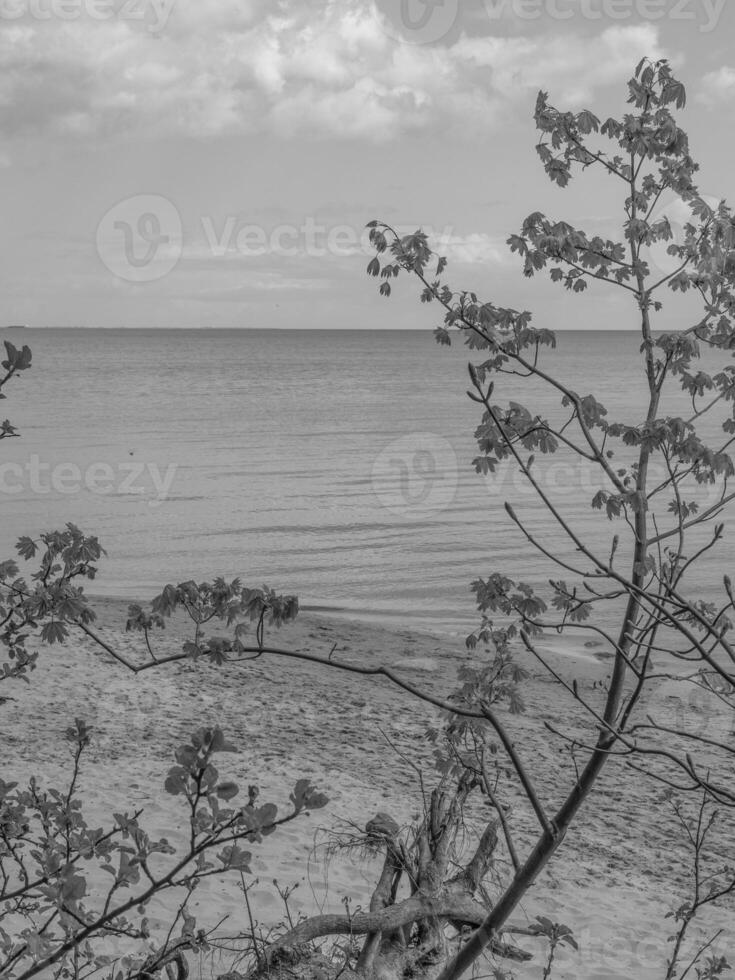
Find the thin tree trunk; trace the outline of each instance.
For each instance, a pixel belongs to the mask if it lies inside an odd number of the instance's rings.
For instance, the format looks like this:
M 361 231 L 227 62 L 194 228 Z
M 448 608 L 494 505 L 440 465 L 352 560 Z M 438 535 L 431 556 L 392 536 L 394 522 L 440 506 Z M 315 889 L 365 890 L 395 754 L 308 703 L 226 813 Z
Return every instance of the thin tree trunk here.
M 437 980 L 457 980 L 498 936 L 499 931 L 555 853 L 580 808 L 590 794 L 609 757 L 609 750 L 616 737 L 607 731 L 601 731 L 596 747 L 572 790 L 552 820 L 552 826 L 542 834 L 532 852 L 521 866 L 510 885 L 480 926 L 443 969 Z M 647 519 L 644 504 L 650 454 L 645 446 L 639 451 L 639 466 L 636 486 L 640 502 L 635 518 L 636 539 L 633 558 L 631 580 L 633 588 L 630 592 L 619 637 L 616 657 L 603 717 L 606 724 L 613 729 L 621 701 L 627 670 L 626 658 L 632 646 L 632 634 L 640 608 L 639 590 L 643 589 L 645 578 L 643 566 L 648 547 Z M 650 395 L 647 417 L 649 424 L 656 416 L 660 395 L 648 370 Z M 650 325 L 644 309 L 642 329 L 644 339 L 650 338 Z

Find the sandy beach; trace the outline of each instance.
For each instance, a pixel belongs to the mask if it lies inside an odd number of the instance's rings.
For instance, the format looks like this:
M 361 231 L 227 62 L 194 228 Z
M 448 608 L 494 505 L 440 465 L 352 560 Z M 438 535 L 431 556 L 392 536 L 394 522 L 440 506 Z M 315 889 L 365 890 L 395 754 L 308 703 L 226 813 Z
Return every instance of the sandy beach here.
M 5 777 L 25 782 L 32 773 L 57 786 L 70 754 L 62 732 L 78 716 L 96 731 L 82 774 L 80 791 L 93 823 L 103 824 L 114 811 L 144 807 L 141 823 L 152 834 L 182 842 L 181 802 L 162 791 L 174 749 L 198 726 L 219 724 L 239 752 L 222 757 L 221 770 L 244 787 L 257 783 L 262 799 L 287 809 L 289 791 L 304 776 L 329 797 L 329 805 L 286 826 L 254 847 L 253 871 L 260 881 L 250 892 L 254 910 L 264 930 L 283 919 L 283 907 L 274 885 L 298 886 L 290 901 L 293 914 L 367 907 L 375 880 L 376 862 L 357 855 L 328 857 L 329 832 L 364 823 L 381 810 L 402 823 L 418 818 L 422 807 L 418 776 L 407 757 L 420 765 L 428 788 L 433 782 L 432 746 L 424 738 L 425 729 L 441 720 L 439 712 L 386 682 L 269 655 L 239 667 L 217 668 L 205 663 L 175 663 L 134 676 L 80 633 L 64 645 L 46 648 L 30 685 L 16 684 L 4 691 L 0 729 L 5 748 Z M 590 805 L 512 921 L 523 925 L 541 914 L 572 927 L 580 952 L 559 952 L 553 977 L 598 980 L 629 977 L 651 980 L 665 975 L 666 938 L 674 929 L 665 914 L 682 903 L 689 859 L 672 816 L 659 801 L 662 786 L 636 779 L 613 762 L 601 780 Z M 482 656 L 481 650 L 469 655 L 461 640 L 302 613 L 295 623 L 269 636 L 282 648 L 305 650 L 348 662 L 390 665 L 420 688 L 445 698 L 455 686 L 457 668 Z M 531 676 L 524 686 L 526 714 L 506 718 L 550 808 L 560 801 L 572 780 L 571 763 L 562 742 L 551 737 L 543 722 L 583 733 L 582 718 L 569 696 L 523 653 Z M 582 634 L 574 644 L 547 643 L 544 653 L 564 677 L 574 677 L 588 695 L 609 673 L 610 656 Z M 237 874 L 223 884 L 208 883 L 196 891 L 192 905 L 200 926 L 210 926 L 229 916 L 222 928 L 231 935 L 248 927 Z M 95 629 L 106 642 L 133 660 L 146 657 L 140 634 L 124 633 L 127 602 L 100 598 L 93 605 L 99 616 Z M 733 936 L 731 905 L 709 915 L 701 935 L 726 930 L 714 948 L 725 954 Z M 542 975 L 542 942 L 524 938 L 522 945 L 535 955 L 531 963 L 513 966 L 518 980 Z M 175 623 L 158 636 L 155 650 L 162 655 L 178 652 L 184 635 L 182 623 Z M 681 709 L 678 689 L 665 681 L 649 710 L 674 712 Z M 530 842 L 532 825 L 519 803 L 515 819 L 520 846 Z M 231 963 L 217 957 L 200 964 L 204 978 L 226 972 Z M 151 908 L 152 926 L 165 922 L 167 908 Z

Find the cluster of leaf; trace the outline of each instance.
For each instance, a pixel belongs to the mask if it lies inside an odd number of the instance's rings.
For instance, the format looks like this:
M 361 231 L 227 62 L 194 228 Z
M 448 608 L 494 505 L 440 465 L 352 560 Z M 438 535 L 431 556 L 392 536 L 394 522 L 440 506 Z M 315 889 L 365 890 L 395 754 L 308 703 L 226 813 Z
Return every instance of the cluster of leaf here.
M 570 927 L 560 923 L 556 923 L 544 916 L 536 916 L 534 922 L 531 927 L 535 934 L 546 936 L 549 940 L 552 947 L 562 944 L 567 945 L 576 950 L 580 949 L 577 942 L 573 937 L 573 932 Z
M 522 714 L 526 710 L 521 688 L 530 674 L 518 661 L 511 645 L 519 630 L 517 622 L 493 629 L 491 620 L 485 620 L 483 626 L 466 639 L 468 648 L 474 650 L 480 643 L 484 644 L 490 655 L 489 661 L 476 666 L 462 665 L 457 672 L 458 687 L 451 693 L 450 702 L 457 706 L 457 711 L 483 712 L 494 711 L 499 706 L 507 708 L 510 714 Z M 496 785 L 502 775 L 512 778 L 511 770 L 502 763 L 499 744 L 491 729 L 482 718 L 453 712 L 446 712 L 444 725 L 440 727 L 431 726 L 427 729 L 426 738 L 434 747 L 434 761 L 437 772 L 444 778 L 457 782 L 463 774 L 472 773 L 482 786 L 482 778 L 490 779 L 484 761 L 486 757 L 492 761 L 492 772 Z
M 671 112 L 686 104 L 686 92 L 667 62 L 642 60 L 629 84 L 630 113 L 601 122 L 591 111 L 559 112 L 541 91 L 534 116 L 540 135 L 537 150 L 549 178 L 564 188 L 577 168 L 597 167 L 623 184 L 625 215 L 620 239 L 599 236 L 534 211 L 508 241 L 511 251 L 520 254 L 526 276 L 548 268 L 552 279 L 578 292 L 595 280 L 629 291 L 646 325 L 650 312 L 663 309 L 655 293 L 664 285 L 674 291 L 699 290 L 705 314 L 690 330 L 655 335 L 642 346 L 650 384 L 660 391 L 667 378 L 674 378 L 692 401 L 692 417 L 650 417 L 638 425 L 609 419 L 606 407 L 592 394 L 580 395 L 538 367 L 541 348 L 556 345 L 553 333 L 533 328 L 530 314 L 484 301 L 471 291 L 455 292 L 444 279 L 446 260 L 433 252 L 423 231 L 400 237 L 387 223 L 371 222 L 370 235 L 376 254 L 367 271 L 383 280 L 382 294 L 390 295 L 390 283 L 404 271 L 420 279 L 422 303 L 438 302 L 445 320 L 435 331 L 439 344 L 450 344 L 452 330 L 458 328 L 470 350 L 484 352 L 484 360 L 470 367 L 472 398 L 484 408 L 475 436 L 481 453 L 472 462 L 482 475 L 492 475 L 503 460 L 513 460 L 533 483 L 535 458 L 567 450 L 599 466 L 606 481 L 592 499 L 592 507 L 631 524 L 652 509 L 655 498 L 667 490 L 666 513 L 683 526 L 706 520 L 719 504 L 703 514 L 691 486 L 718 484 L 726 503 L 728 483 L 735 473 L 729 445 L 735 438 L 735 368 L 727 366 L 711 377 L 697 365 L 701 346 L 735 352 L 735 222 L 725 202 L 712 209 L 701 197 L 693 180 L 699 168 L 690 155 L 688 139 Z M 479 639 L 506 642 L 514 636 L 513 617 L 534 621 L 547 605 L 529 586 L 514 596 L 497 591 L 497 578 L 472 584 L 484 620 L 467 642 L 473 646 Z M 533 377 L 555 389 L 568 416 L 558 423 L 513 397 L 504 404 L 492 400 L 497 375 L 521 379 Z M 675 194 L 691 208 L 692 221 L 677 244 L 668 220 L 655 218 L 656 208 L 664 193 Z M 729 439 L 722 445 L 710 446 L 698 435 L 694 422 L 717 403 L 733 406 L 722 426 Z M 673 583 L 687 557 L 666 548 L 662 555 L 643 558 L 634 571 Z M 551 605 L 562 611 L 564 624 L 586 618 L 591 607 L 579 599 L 574 585 L 557 589 L 552 581 Z M 670 275 L 654 281 L 645 250 L 663 242 L 681 263 Z M 651 491 L 640 485 L 641 475 L 632 455 L 661 460 L 670 476 Z M 610 562 L 618 546 L 615 536 Z
M 247 641 L 254 623 L 257 648 L 263 648 L 265 626 L 278 628 L 295 619 L 298 613 L 298 598 L 292 595 L 281 595 L 265 585 L 261 588 L 246 588 L 238 578 L 228 582 L 220 577 L 210 583 L 189 581 L 175 585 L 168 585 L 150 602 L 150 609 L 146 611 L 138 604 L 132 604 L 129 608 L 126 630 L 134 632 L 144 632 L 147 641 L 153 630 L 165 628 L 166 621 L 178 612 L 182 612 L 195 626 L 194 638 L 184 644 L 183 651 L 193 659 L 204 657 L 219 665 L 253 648 Z M 206 634 L 204 628 L 216 623 L 222 623 L 231 633 L 225 636 Z
M 529 674 L 516 660 L 515 645 L 523 632 L 530 636 L 542 632 L 537 620 L 548 610 L 547 604 L 528 583 L 516 581 L 500 573 L 493 573 L 485 579 L 479 578 L 470 585 L 482 618 L 480 624 L 466 639 L 466 647 L 474 652 L 480 644 L 491 652 L 493 660 L 477 669 L 464 667 L 459 670 L 460 687 L 452 698 L 464 707 L 475 709 L 505 702 L 513 715 L 525 711 L 521 686 Z M 465 723 L 458 719 L 451 724 L 459 731 Z
M 489 665 L 477 667 L 462 666 L 458 670 L 459 687 L 452 695 L 452 701 L 464 707 L 475 708 L 480 706 L 489 707 L 499 704 L 507 704 L 511 714 L 521 714 L 525 709 L 520 687 L 528 676 L 527 672 L 515 659 L 510 650 L 497 652 Z M 451 723 L 456 730 L 465 722 L 459 718 Z
M 228 803 L 240 794 L 237 784 L 230 780 L 222 780 L 212 758 L 218 752 L 238 752 L 236 748 L 229 743 L 219 728 L 197 730 L 192 737 L 191 742 L 178 748 L 175 753 L 176 765 L 170 769 L 165 784 L 166 791 L 172 795 L 183 795 L 192 812 L 197 811 L 197 816 L 192 825 L 196 835 L 209 834 L 223 825 L 237 830 L 239 838 L 258 843 L 277 827 L 277 807 L 273 804 L 255 805 L 259 794 L 256 786 L 249 786 L 247 805 L 234 809 L 221 806 L 222 802 Z M 326 797 L 315 790 L 308 780 L 299 780 L 290 798 L 294 816 L 304 811 L 322 808 L 327 802 Z M 219 856 L 228 870 L 233 867 L 249 870 L 250 854 L 238 854 L 234 848 L 228 848 Z M 207 809 L 203 810 L 199 804 L 206 802 Z
M 526 407 L 511 399 L 507 409 L 492 405 L 483 415 L 482 420 L 475 432 L 475 437 L 482 454 L 473 461 L 476 471 L 481 474 L 494 473 L 499 462 L 512 456 L 514 448 L 522 447 L 526 451 L 547 454 L 554 454 L 559 446 L 559 441 L 548 421 L 539 415 L 533 416 Z M 488 398 L 492 392 L 492 384 L 488 393 Z
M 691 177 L 698 168 L 689 155 L 686 136 L 673 119 L 669 105 L 683 106 L 686 92 L 665 61 L 654 64 L 642 61 L 631 83 L 629 100 L 641 112 L 601 123 L 591 112 L 563 113 L 549 105 L 546 94 L 540 92 L 535 119 L 542 136 L 537 148 L 550 178 L 565 186 L 574 166 L 598 164 L 632 185 L 626 208 L 625 241 L 606 240 L 534 212 L 525 221 L 520 235 L 510 236 L 509 247 L 523 257 L 525 274 L 532 275 L 552 263 L 551 278 L 579 292 L 593 279 L 608 279 L 634 293 L 643 305 L 659 303 L 651 298 L 656 287 L 645 283 L 650 271 L 641 249 L 672 238 L 669 222 L 650 220 L 653 207 L 665 190 L 675 192 L 690 204 L 696 224 L 687 227 L 685 244 L 671 246 L 672 253 L 682 258 L 683 268 L 666 280 L 671 289 L 701 288 L 709 313 L 693 334 L 664 334 L 655 343 L 666 355 L 656 362 L 656 370 L 679 376 L 683 389 L 695 400 L 710 392 L 727 401 L 735 402 L 735 372 L 729 367 L 711 379 L 704 371 L 690 372 L 691 359 L 699 356 L 697 336 L 718 347 L 732 348 L 735 342 L 732 326 L 735 224 L 724 202 L 714 212 L 699 196 Z M 522 369 L 536 366 L 517 360 L 523 350 L 553 342 L 553 334 L 530 329 L 531 315 L 481 302 L 473 293 L 455 293 L 438 278 L 428 281 L 427 270 L 434 257 L 424 233 L 399 238 L 385 225 L 374 222 L 370 233 L 378 254 L 371 264 L 371 274 L 382 274 L 378 256 L 388 250 L 394 259 L 382 270 L 391 278 L 406 270 L 417 274 L 424 284 L 423 301 L 438 300 L 446 310 L 445 325 L 436 330 L 439 343 L 449 343 L 451 326 L 460 326 L 471 349 L 493 349 L 492 357 L 475 369 L 480 383 L 514 359 Z M 649 444 L 688 465 L 700 483 L 731 474 L 732 465 L 726 452 L 708 448 L 690 432 L 683 438 L 672 437 L 665 427 L 688 426 L 683 419 L 654 420 L 647 429 L 605 422 L 606 409 L 589 396 L 573 401 L 574 412 L 590 430 L 599 426 L 606 439 L 619 439 L 627 448 Z M 513 400 L 507 408 L 489 405 L 476 434 L 483 455 L 474 460 L 478 472 L 493 473 L 497 461 L 509 457 L 512 443 L 539 453 L 556 452 L 559 442 L 549 421 Z M 608 154 L 588 142 L 595 133 L 617 144 L 618 153 Z M 610 516 L 623 514 L 628 503 L 623 494 L 611 494 Z M 647 160 L 658 167 L 658 172 L 641 174 L 641 164 Z M 735 416 L 725 422 L 725 432 L 735 433 Z M 439 257 L 435 274 L 439 277 L 447 264 Z M 630 168 L 631 153 L 639 158 L 635 171 Z M 709 269 L 706 293 L 703 271 Z M 561 405 L 573 403 L 565 394 Z
M 24 535 L 15 546 L 21 559 L 36 562 L 36 568 L 27 576 L 21 575 L 17 560 L 0 562 L 0 642 L 6 648 L 8 659 L 0 668 L 0 679 L 19 678 L 27 680 L 28 672 L 36 666 L 38 653 L 29 648 L 29 641 L 37 635 L 42 642 L 51 644 L 66 641 L 71 627 L 91 624 L 97 619 L 79 582 L 96 578 L 98 561 L 105 553 L 96 537 L 83 534 L 74 524 L 68 524 L 64 530 L 44 533 L 35 540 Z M 153 631 L 165 628 L 166 621 L 178 611 L 183 611 L 196 627 L 194 640 L 184 645 L 184 653 L 193 658 L 206 656 L 218 664 L 244 651 L 246 638 L 254 623 L 257 645 L 262 646 L 265 627 L 270 626 L 277 628 L 293 620 L 298 613 L 298 598 L 292 595 L 279 595 L 270 587 L 246 588 L 238 578 L 230 582 L 218 577 L 211 583 L 190 581 L 165 587 L 145 611 L 138 603 L 130 606 L 126 627 L 128 631 L 144 633 L 148 640 Z M 229 636 L 205 635 L 205 626 L 217 622 L 232 630 Z
M 568 586 L 564 580 L 550 580 L 549 584 L 553 591 L 552 606 L 562 613 L 562 625 L 568 621 L 574 623 L 583 622 L 589 618 L 591 613 L 590 598 L 580 598 L 578 586 Z
M 0 399 L 4 399 L 8 396 L 2 391 L 3 387 L 14 377 L 31 368 L 32 354 L 28 346 L 24 345 L 20 351 L 10 341 L 4 341 L 6 356 L 0 364 L 5 373 L 0 379 Z M 0 439 L 19 436 L 18 430 L 6 419 L 0 423 Z
M 370 241 L 377 253 L 368 265 L 368 274 L 386 279 L 381 286 L 381 295 L 389 296 L 391 291 L 389 279 L 398 277 L 403 272 L 416 275 L 424 285 L 420 300 L 426 303 L 437 301 L 445 310 L 444 325 L 435 330 L 436 340 L 443 345 L 451 344 L 451 328 L 458 328 L 464 331 L 465 342 L 471 350 L 491 351 L 491 355 L 486 364 L 476 368 L 481 373 L 486 370 L 498 370 L 526 349 L 537 352 L 541 346 L 555 347 L 555 336 L 551 330 L 532 328 L 530 313 L 483 302 L 471 291 L 454 292 L 440 278 L 447 265 L 447 260 L 432 251 L 426 234 L 420 230 L 411 235 L 399 236 L 391 226 L 377 220 L 368 224 Z M 435 267 L 430 281 L 428 266 L 431 262 Z M 382 264 L 380 258 L 387 252 L 391 258 Z
M 733 627 L 733 621 L 715 602 L 699 599 L 690 602 L 687 608 L 680 610 L 677 616 L 678 620 L 688 626 L 691 630 L 724 639 Z
M 685 132 L 679 128 L 668 107 L 674 104 L 678 110 L 686 106 L 686 92 L 682 83 L 674 77 L 669 64 L 664 60 L 654 63 L 644 58 L 637 66 L 633 77 L 629 82 L 629 104 L 640 110 L 638 115 L 627 113 L 622 121 L 611 118 L 604 123 L 588 110 L 577 113 L 559 111 L 549 104 L 547 93 L 539 92 L 534 116 L 537 128 L 544 134 L 536 149 L 551 180 L 565 187 L 571 178 L 573 166 L 587 167 L 595 163 L 602 163 L 610 173 L 622 175 L 628 181 L 635 175 L 629 160 L 633 156 L 654 162 L 660 167 L 673 168 L 672 179 L 676 175 L 680 179 L 675 188 L 679 193 L 689 187 L 687 176 L 696 166 L 689 156 L 688 138 Z M 590 146 L 588 138 L 597 133 L 617 142 L 620 150 L 616 155 L 603 153 Z
M 188 825 L 188 844 L 179 855 L 166 838 L 152 839 L 139 824 L 140 813 L 116 813 L 111 828 L 89 827 L 77 790 L 81 759 L 92 738 L 92 731 L 79 719 L 66 733 L 73 750 L 72 774 L 67 790 L 43 789 L 34 778 L 26 790 L 13 783 L 0 782 L 0 974 L 9 978 L 40 975 L 53 966 L 57 976 L 78 976 L 92 969 L 119 980 L 154 971 L 174 949 L 206 949 L 207 936 L 186 908 L 191 895 L 203 879 L 233 871 L 250 873 L 251 853 L 240 846 L 255 843 L 301 813 L 323 807 L 328 801 L 305 780 L 300 780 L 292 791 L 290 812 L 279 818 L 275 804 L 256 805 L 257 786 L 250 786 L 246 805 L 233 804 L 240 791 L 233 781 L 221 778 L 213 760 L 217 753 L 236 751 L 218 728 L 197 730 L 175 753 L 176 765 L 170 770 L 164 786 L 169 793 L 183 797 Z M 152 899 L 172 889 L 177 895 L 178 913 L 166 937 L 153 935 L 146 911 Z M 127 942 L 130 951 L 115 957 L 109 953 L 110 941 Z M 173 935 L 178 921 L 182 923 L 180 934 Z
M 528 626 L 529 631 L 534 632 L 532 621 L 547 610 L 547 604 L 528 583 L 518 582 L 500 573 L 493 573 L 486 579 L 479 578 L 471 584 L 478 610 L 485 616 L 488 612 L 498 613 L 503 617 L 519 620 Z M 501 643 L 500 652 L 505 652 L 509 641 L 518 635 L 512 624 L 493 637 L 487 633 L 475 634 L 476 638 L 486 642 L 491 638 L 496 646 Z
M 538 211 L 525 218 L 520 235 L 512 235 L 508 240 L 511 251 L 520 255 L 524 263 L 524 274 L 530 277 L 543 270 L 551 262 L 550 278 L 575 292 L 582 292 L 588 287 L 590 278 L 611 279 L 619 285 L 627 283 L 634 278 L 635 271 L 632 265 L 626 261 L 626 249 L 623 243 L 604 240 L 598 236 L 588 237 L 585 233 L 562 221 L 553 222 Z
M 8 659 L 0 668 L 0 679 L 20 678 L 28 681 L 28 673 L 36 666 L 38 653 L 29 648 L 28 641 L 38 633 L 42 642 L 49 643 L 63 642 L 69 634 L 69 626 L 78 623 L 90 624 L 96 617 L 77 581 L 94 579 L 96 572 L 96 563 L 104 553 L 96 537 L 84 535 L 74 524 L 68 524 L 64 530 L 41 534 L 37 541 L 25 536 L 20 538 L 16 546 L 19 556 L 28 561 L 38 558 L 38 567 L 27 578 L 21 575 L 17 561 L 12 559 L 0 563 L 0 644 L 5 647 Z
M 714 980 L 733 970 L 725 956 L 707 956 L 703 964 L 695 967 L 696 976 L 697 980 Z

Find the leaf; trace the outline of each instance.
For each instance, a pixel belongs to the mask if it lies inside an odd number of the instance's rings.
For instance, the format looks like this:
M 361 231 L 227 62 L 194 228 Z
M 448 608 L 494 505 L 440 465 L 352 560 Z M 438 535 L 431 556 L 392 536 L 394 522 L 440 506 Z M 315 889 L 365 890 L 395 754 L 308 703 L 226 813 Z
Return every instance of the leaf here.
M 211 752 L 224 752 L 235 753 L 237 752 L 237 748 L 226 740 L 225 736 L 221 729 L 215 728 L 212 734 L 211 741 Z
M 554 924 L 548 917 L 536 915 L 536 923 L 533 924 L 533 928 L 544 935 L 550 936 L 554 930 Z
M 188 912 L 184 911 L 183 914 L 183 923 L 181 933 L 181 937 L 193 937 L 196 926 L 196 918 Z
M 250 863 L 252 859 L 252 853 L 242 850 L 236 843 L 225 847 L 217 856 L 224 866 L 225 870 L 239 870 L 251 873 Z
M 2 362 L 2 366 L 8 370 L 16 365 L 18 357 L 18 352 L 14 345 L 5 339 L 4 343 L 7 359 Z
M 255 812 L 259 828 L 264 831 L 271 831 L 277 818 L 277 806 L 274 804 L 265 804 Z
M 62 622 L 56 621 L 51 621 L 43 626 L 41 632 L 41 637 L 42 641 L 49 644 L 53 644 L 57 642 L 61 643 L 68 637 L 68 631 L 66 627 Z
M 176 766 L 170 769 L 164 784 L 165 791 L 172 795 L 178 795 L 184 792 L 186 787 L 186 782 L 187 772 L 182 766 Z
M 73 875 L 65 877 L 62 881 L 61 893 L 65 902 L 75 903 L 82 899 L 86 893 L 87 884 L 85 879 L 80 875 Z
M 682 83 L 674 79 L 670 79 L 664 87 L 662 94 L 662 102 L 667 103 L 676 102 L 676 109 L 683 109 L 686 105 L 686 89 Z
M 595 132 L 599 131 L 600 121 L 591 111 L 584 110 L 577 115 L 576 122 L 580 132 L 586 135 L 593 131 Z
M 309 806 L 309 803 L 315 791 L 311 783 L 308 779 L 299 779 L 296 784 L 293 791 L 290 795 L 290 800 L 297 812 Z
M 221 783 L 217 786 L 215 791 L 218 798 L 228 801 L 232 799 L 238 795 L 239 789 L 236 783 L 231 781 Z
M 10 560 L 0 563 L 0 580 L 4 580 L 17 577 L 18 573 L 18 567 L 14 560 Z
M 15 547 L 22 558 L 29 560 L 35 556 L 38 550 L 38 545 L 30 537 L 22 536 L 18 541 Z

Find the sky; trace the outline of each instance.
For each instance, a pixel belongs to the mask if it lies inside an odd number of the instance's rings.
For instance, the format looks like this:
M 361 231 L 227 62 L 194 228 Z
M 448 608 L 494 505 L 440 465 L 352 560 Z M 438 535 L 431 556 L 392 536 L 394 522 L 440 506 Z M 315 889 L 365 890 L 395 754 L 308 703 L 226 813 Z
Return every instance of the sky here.
M 0 279 L 0 325 L 133 327 L 428 328 L 439 324 L 438 310 L 418 304 L 418 288 L 405 279 L 387 302 L 364 273 L 370 254 L 364 239 L 365 222 L 378 217 L 407 232 L 422 227 L 449 260 L 448 281 L 496 303 L 533 311 L 536 325 L 560 329 L 620 329 L 635 326 L 627 297 L 598 284 L 579 298 L 542 279 L 527 280 L 505 243 L 527 214 L 540 210 L 596 233 L 613 232 L 622 207 L 610 182 L 586 173 L 564 191 L 549 184 L 535 153 L 534 102 L 541 87 L 559 109 L 590 108 L 603 118 L 626 111 L 626 83 L 641 57 L 668 58 L 689 92 L 681 120 L 701 165 L 700 190 L 708 199 L 734 198 L 732 162 L 735 134 L 735 3 L 722 0 L 147 0 L 0 0 Z

